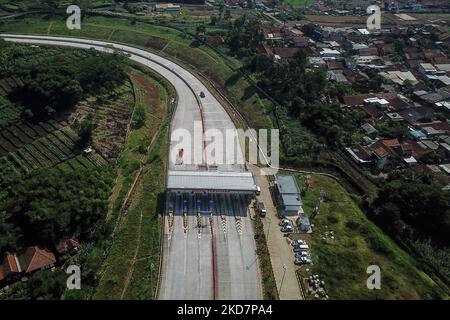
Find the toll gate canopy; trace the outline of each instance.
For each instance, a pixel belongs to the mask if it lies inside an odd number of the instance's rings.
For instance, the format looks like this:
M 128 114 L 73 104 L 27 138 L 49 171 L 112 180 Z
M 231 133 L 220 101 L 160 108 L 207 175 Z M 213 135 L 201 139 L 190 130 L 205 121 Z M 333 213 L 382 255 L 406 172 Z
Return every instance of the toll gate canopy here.
M 256 192 L 257 187 L 253 176 L 251 172 L 233 172 L 211 171 L 191 171 L 169 170 L 168 177 L 167 190 L 170 192 L 183 192 L 206 193 L 230 193 L 251 194 Z

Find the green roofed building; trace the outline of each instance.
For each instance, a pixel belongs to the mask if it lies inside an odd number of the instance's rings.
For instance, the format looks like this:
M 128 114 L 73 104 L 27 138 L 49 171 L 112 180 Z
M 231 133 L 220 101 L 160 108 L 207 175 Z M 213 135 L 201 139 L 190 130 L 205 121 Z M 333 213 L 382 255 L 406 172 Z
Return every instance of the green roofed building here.
M 302 208 L 303 204 L 301 198 L 300 190 L 296 181 L 295 177 L 291 175 L 277 175 L 276 178 L 277 183 L 276 186 L 276 190 L 278 201 L 278 208 L 280 215 L 285 216 L 298 216 L 299 212 Z

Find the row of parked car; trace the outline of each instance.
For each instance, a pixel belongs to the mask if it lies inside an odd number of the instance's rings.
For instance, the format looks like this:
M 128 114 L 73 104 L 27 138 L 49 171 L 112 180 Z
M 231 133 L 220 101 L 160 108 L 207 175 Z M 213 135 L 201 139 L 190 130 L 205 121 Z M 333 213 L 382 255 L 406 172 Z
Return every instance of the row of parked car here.
M 296 261 L 294 261 L 296 265 L 300 265 L 311 264 L 312 262 L 310 254 L 310 249 L 305 240 L 297 239 L 299 240 L 294 240 L 292 243 L 295 260 Z
M 288 219 L 283 219 L 279 222 L 279 226 L 281 227 L 281 232 L 283 232 L 287 234 L 292 233 L 294 231 L 294 227 L 292 221 Z

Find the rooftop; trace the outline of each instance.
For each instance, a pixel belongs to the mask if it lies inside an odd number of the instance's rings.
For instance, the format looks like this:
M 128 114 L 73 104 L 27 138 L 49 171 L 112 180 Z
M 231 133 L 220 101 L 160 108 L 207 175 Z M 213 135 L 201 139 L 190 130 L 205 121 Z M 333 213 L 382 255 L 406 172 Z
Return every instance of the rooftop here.
M 277 184 L 277 188 L 280 194 L 285 210 L 292 211 L 298 210 L 302 206 L 302 202 L 299 188 L 296 181 L 294 176 L 290 175 L 276 175 Z
M 193 171 L 169 170 L 168 176 L 167 189 L 172 190 L 197 190 L 208 191 L 208 190 L 225 191 L 256 192 L 256 184 L 253 175 L 249 172 L 233 172 L 211 171 Z

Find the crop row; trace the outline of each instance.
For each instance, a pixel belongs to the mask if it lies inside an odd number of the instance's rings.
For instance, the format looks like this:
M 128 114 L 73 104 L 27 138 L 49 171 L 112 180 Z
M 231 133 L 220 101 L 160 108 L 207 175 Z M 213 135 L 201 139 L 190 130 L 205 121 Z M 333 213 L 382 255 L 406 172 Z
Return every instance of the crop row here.
M 8 101 L 0 99 L 0 129 L 8 126 L 16 122 L 20 119 L 22 111 L 22 108 L 19 107 L 12 104 Z
M 87 158 L 98 167 L 102 166 L 106 164 L 107 164 L 107 162 L 100 154 L 96 153 L 92 153 L 88 155 Z
M 5 142 L 3 147 L 5 150 L 10 152 L 22 147 L 27 144 L 31 143 L 35 140 L 41 137 L 46 136 L 51 133 L 63 127 L 61 124 L 53 120 L 46 122 L 42 122 L 38 124 L 24 123 L 15 126 L 11 126 L 0 131 L 0 136 L 1 140 Z M 75 136 L 77 135 L 72 132 Z
M 89 160 L 89 158 L 83 155 L 78 155 L 77 157 L 73 158 L 68 161 L 60 163 L 57 167 L 60 170 L 66 172 L 71 172 L 75 170 L 79 170 L 85 168 L 92 168 L 97 166 L 96 164 Z
M 40 167 L 51 167 L 75 157 L 80 151 L 76 148 L 76 141 L 79 137 L 69 128 L 63 127 L 59 130 L 54 129 L 62 126 L 55 121 L 43 126 L 41 122 L 40 126 L 23 124 L 9 128 L 1 132 L 0 147 L 0 152 L 4 155 L 9 152 L 12 162 L 17 169 L 27 172 Z M 40 128 L 41 134 L 45 133 L 45 136 L 40 137 L 37 128 Z M 52 129 L 52 133 L 48 134 L 44 127 L 48 130 Z M 38 138 L 33 141 L 32 137 Z

